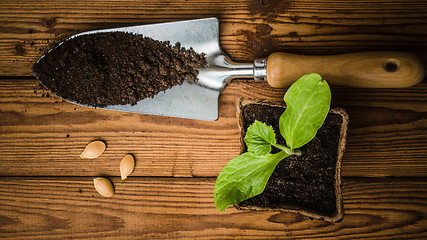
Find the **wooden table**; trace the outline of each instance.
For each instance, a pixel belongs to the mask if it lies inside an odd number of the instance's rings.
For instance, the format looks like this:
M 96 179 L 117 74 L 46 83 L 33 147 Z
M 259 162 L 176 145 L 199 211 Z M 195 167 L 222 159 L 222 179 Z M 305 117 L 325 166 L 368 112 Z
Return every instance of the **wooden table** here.
M 98 0 L 88 1 L 2 0 L 0 4 L 0 238 L 7 239 L 175 239 L 318 239 L 408 239 L 427 238 L 427 81 L 406 89 L 361 89 L 332 86 L 333 105 L 347 108 L 350 117 L 349 134 L 343 161 L 343 193 L 346 216 L 342 222 L 333 224 L 307 218 L 293 213 L 240 211 L 230 208 L 223 212 L 217 212 L 212 201 L 215 178 L 227 161 L 238 155 L 240 143 L 235 104 L 241 97 L 281 101 L 285 89 L 273 89 L 265 83 L 256 83 L 252 80 L 234 80 L 223 92 L 219 101 L 219 121 L 210 122 L 117 112 L 81 107 L 65 102 L 39 87 L 31 72 L 31 65 L 51 44 L 67 36 L 87 30 L 210 17 L 220 18 L 220 46 L 236 61 L 248 62 L 276 51 L 304 54 L 335 54 L 361 51 L 396 50 L 416 53 L 427 63 L 427 2 L 422 0 L 372 1 L 312 1 L 242 1 L 196 1 L 192 0 L 166 1 Z M 94 139 L 103 139 L 108 146 L 104 154 L 95 160 L 80 159 L 79 155 L 85 146 Z M 111 198 L 105 198 L 96 193 L 92 180 L 95 176 L 107 176 L 114 184 L 117 193 Z M 136 157 L 136 169 L 126 181 L 120 181 L 119 161 L 128 152 Z

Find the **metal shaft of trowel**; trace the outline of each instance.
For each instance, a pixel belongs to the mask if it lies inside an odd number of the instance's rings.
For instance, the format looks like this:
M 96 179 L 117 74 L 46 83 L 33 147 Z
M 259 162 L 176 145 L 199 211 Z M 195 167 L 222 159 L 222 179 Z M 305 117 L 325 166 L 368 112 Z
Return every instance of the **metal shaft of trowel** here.
M 221 91 L 232 79 L 239 78 L 252 78 L 256 81 L 266 81 L 266 58 L 256 59 L 253 64 L 251 63 L 238 63 L 234 62 L 228 57 L 223 55 L 219 55 L 212 59 L 209 67 L 200 70 L 198 76 L 199 80 L 199 84 L 208 88 L 217 90 Z

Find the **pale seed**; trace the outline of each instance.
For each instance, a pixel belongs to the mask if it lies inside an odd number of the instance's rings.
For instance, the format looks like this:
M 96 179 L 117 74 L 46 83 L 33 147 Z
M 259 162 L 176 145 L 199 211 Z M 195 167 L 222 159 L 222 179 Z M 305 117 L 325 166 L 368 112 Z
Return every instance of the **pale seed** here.
M 106 147 L 105 143 L 101 141 L 97 140 L 90 143 L 89 143 L 81 154 L 80 156 L 81 158 L 92 159 L 99 157 L 104 151 Z
M 130 175 L 134 168 L 135 161 L 133 156 L 129 154 L 126 154 L 122 159 L 120 163 L 120 168 L 121 176 L 122 180 L 124 180 Z
M 98 178 L 94 178 L 94 186 L 97 192 L 103 196 L 105 197 L 109 197 L 113 196 L 114 192 L 114 188 L 112 184 L 108 179 L 101 177 L 96 177 Z

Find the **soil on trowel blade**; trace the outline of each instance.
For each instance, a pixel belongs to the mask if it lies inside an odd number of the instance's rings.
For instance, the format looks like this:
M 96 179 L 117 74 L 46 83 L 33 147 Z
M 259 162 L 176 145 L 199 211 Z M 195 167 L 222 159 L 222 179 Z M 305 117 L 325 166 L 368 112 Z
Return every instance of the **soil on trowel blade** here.
M 151 97 L 160 92 L 182 83 L 186 80 L 196 83 L 198 70 L 206 64 L 204 54 L 198 54 L 192 49 L 181 48 L 179 45 L 171 46 L 169 42 L 158 41 L 150 38 L 123 32 L 109 32 L 84 35 L 72 38 L 53 48 L 33 66 L 33 72 L 42 84 L 56 95 L 75 102 L 96 107 L 110 105 L 135 104 L 140 100 Z

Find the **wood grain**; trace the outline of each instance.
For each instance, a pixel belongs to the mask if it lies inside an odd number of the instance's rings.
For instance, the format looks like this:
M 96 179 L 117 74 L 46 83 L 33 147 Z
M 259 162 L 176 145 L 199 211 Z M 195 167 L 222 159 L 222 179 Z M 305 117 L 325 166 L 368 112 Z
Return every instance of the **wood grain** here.
M 307 218 L 293 213 L 244 211 L 239 211 L 233 208 L 229 208 L 223 212 L 216 212 L 213 201 L 213 193 L 214 179 L 164 178 L 141 178 L 129 177 L 125 182 L 117 178 L 111 178 L 116 190 L 115 196 L 108 198 L 101 197 L 94 189 L 91 178 L 15 178 L 0 178 L 0 238 L 9 239 L 63 239 L 67 238 L 90 239 L 128 239 L 132 238 L 155 239 L 285 239 L 350 239 L 422 239 L 427 237 L 427 198 L 427 179 L 344 179 L 343 190 L 346 215 L 342 222 L 333 224 Z
M 0 6 L 0 75 L 13 76 L 30 76 L 32 63 L 51 45 L 72 34 L 89 30 L 210 17 L 220 18 L 220 42 L 225 51 L 236 61 L 250 61 L 258 57 L 265 57 L 274 52 L 279 51 L 302 54 L 329 54 L 366 51 L 407 51 L 419 55 L 426 63 L 427 57 L 427 45 L 425 41 L 427 24 L 427 3 L 422 0 L 374 1 L 348 1 L 344 4 L 339 0 L 329 1 L 257 1 L 225 1 L 219 0 L 207 1 L 189 1 L 185 0 L 173 1 L 124 1 L 114 0 L 106 2 L 102 0 L 84 1 L 52 1 L 34 0 L 30 1 L 2 0 Z
M 235 80 L 225 89 L 219 99 L 219 121 L 210 122 L 117 112 L 81 107 L 65 102 L 39 87 L 31 72 L 31 66 L 51 45 L 70 35 L 89 30 L 211 17 L 220 19 L 220 45 L 233 60 L 245 62 L 279 51 L 298 54 L 325 55 L 369 51 L 407 51 L 419 56 L 427 64 L 427 2 L 423 0 L 369 1 L 310 0 L 292 1 L 265 0 L 209 1 L 185 0 L 90 0 L 54 0 L 1 0 L 0 5 L 0 239 L 427 239 L 427 80 L 412 88 L 398 89 L 369 89 L 332 87 L 333 106 L 346 108 L 350 117 L 349 133 L 343 161 L 343 197 L 346 216 L 342 222 L 333 224 L 307 218 L 293 213 L 238 211 L 232 208 L 220 213 L 215 210 L 213 199 L 214 179 L 227 161 L 239 154 L 240 134 L 237 126 L 236 105 L 241 98 L 263 99 L 280 102 L 286 89 L 273 89 L 266 83 L 256 83 L 251 80 Z M 79 155 L 88 142 L 102 138 L 107 144 L 107 151 L 95 160 L 80 159 Z M 111 198 L 103 198 L 94 190 L 92 178 L 106 175 L 114 184 L 117 193 Z M 127 152 L 136 156 L 136 168 L 126 181 L 120 181 L 119 162 Z
M 285 90 L 271 88 L 265 83 L 257 83 L 253 81 L 237 80 L 231 83 L 222 93 L 220 99 L 220 120 L 211 122 L 126 113 L 87 108 L 74 105 L 52 96 L 44 97 L 48 92 L 37 88 L 37 82 L 33 79 L 0 79 L 0 161 L 0 176 L 78 176 L 97 175 L 120 176 L 118 167 L 120 159 L 127 153 L 133 153 L 137 160 L 134 174 L 138 176 L 215 177 L 228 161 L 239 154 L 240 144 L 240 133 L 237 126 L 236 105 L 240 98 L 266 99 L 274 101 L 281 101 Z M 427 165 L 425 158 L 427 154 L 427 81 L 411 88 L 401 89 L 362 89 L 339 87 L 332 87 L 333 106 L 347 108 L 350 118 L 349 133 L 343 161 L 343 175 L 356 177 L 377 176 L 389 176 L 426 177 Z M 96 139 L 103 139 L 107 144 L 107 151 L 100 157 L 93 160 L 79 159 L 80 153 L 89 142 Z
M 317 73 L 327 80 L 329 85 L 354 87 L 369 88 L 404 88 L 413 86 L 421 82 L 425 76 L 424 65 L 416 55 L 405 52 L 387 52 L 381 51 L 376 52 L 350 53 L 346 54 L 318 56 L 293 54 L 281 52 L 271 54 L 267 60 L 267 79 L 270 86 L 278 88 L 288 88 L 302 76 L 308 73 Z

